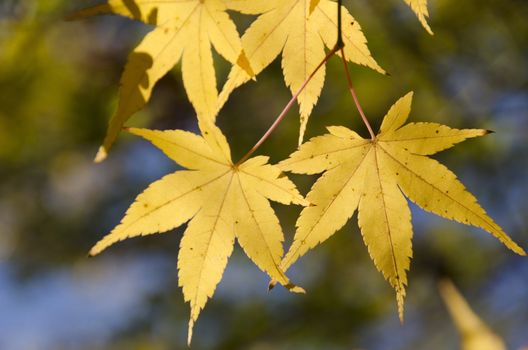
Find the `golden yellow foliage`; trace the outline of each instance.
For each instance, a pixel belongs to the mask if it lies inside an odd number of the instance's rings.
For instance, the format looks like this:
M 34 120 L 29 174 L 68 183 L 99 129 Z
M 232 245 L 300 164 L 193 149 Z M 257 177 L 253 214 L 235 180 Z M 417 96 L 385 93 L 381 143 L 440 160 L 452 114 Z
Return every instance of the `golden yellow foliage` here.
M 235 25 L 228 15 L 226 11 L 232 8 L 249 10 L 255 7 L 252 3 L 233 0 L 191 0 L 187 1 L 127 0 L 109 0 L 107 4 L 100 5 L 80 11 L 71 17 L 78 18 L 99 14 L 115 14 L 135 19 L 155 26 L 130 55 L 122 76 L 117 110 L 110 121 L 106 137 L 95 160 L 100 161 L 105 159 L 109 149 L 114 142 L 125 122 L 135 113 L 144 107 L 150 98 L 155 84 L 181 60 L 184 86 L 191 102 L 199 116 L 215 119 L 218 94 L 212 51 L 212 45 L 220 55 L 233 64 L 238 64 L 249 76 L 253 74 L 248 62 L 242 50 L 240 38 Z
M 506 346 L 501 338 L 494 333 L 473 311 L 465 299 L 450 280 L 442 280 L 439 285 L 440 293 L 455 324 L 461 336 L 461 350 L 506 350 Z
M 262 8 L 267 6 L 268 10 L 258 17 L 247 30 L 242 37 L 242 45 L 254 73 L 258 74 L 268 66 L 282 51 L 282 68 L 286 84 L 291 90 L 294 95 L 325 57 L 325 48 L 333 49 L 337 40 L 337 3 L 329 0 L 254 0 L 254 4 L 261 4 Z M 348 61 L 369 67 L 381 73 L 385 73 L 372 57 L 367 45 L 367 41 L 359 25 L 343 6 L 343 23 L 342 32 L 345 43 L 345 55 Z M 300 132 L 300 143 L 302 140 L 308 119 L 319 97 L 325 81 L 325 71 L 324 66 L 314 77 L 299 97 L 301 123 Z M 233 66 L 228 79 L 220 94 L 218 110 L 222 107 L 234 90 L 250 80 L 252 76 L 238 66 Z
M 238 163 L 232 162 L 229 144 L 215 124 L 216 116 L 233 91 L 259 74 L 281 54 L 284 81 L 298 100 L 301 120 L 299 142 L 302 143 L 308 120 L 318 100 L 325 82 L 325 62 L 338 48 L 338 14 L 342 13 L 340 28 L 344 43 L 342 50 L 346 60 L 385 73 L 371 55 L 361 28 L 346 9 L 333 0 L 108 0 L 107 3 L 80 11 L 72 17 L 79 18 L 100 14 L 116 14 L 151 24 L 153 28 L 130 55 L 122 76 L 117 110 L 110 121 L 106 137 L 96 157 L 97 162 L 103 160 L 127 120 L 146 105 L 157 82 L 181 61 L 184 86 L 198 117 L 201 136 L 180 130 L 160 131 L 133 128 L 128 131 L 148 140 L 179 164 L 188 169 L 175 172 L 153 183 L 137 197 L 119 224 L 90 250 L 90 255 L 96 255 L 115 243 L 128 238 L 166 232 L 189 222 L 181 240 L 178 261 L 179 284 L 190 307 L 188 342 L 190 343 L 195 322 L 221 279 L 236 239 L 248 257 L 273 280 L 294 292 L 304 292 L 287 278 L 284 272 L 303 255 L 341 229 L 357 210 L 361 234 L 376 267 L 395 290 L 399 315 L 402 319 L 412 253 L 413 226 L 407 198 L 425 210 L 445 218 L 484 229 L 518 254 L 527 255 L 487 214 L 474 197 L 448 168 L 428 157 L 467 139 L 486 135 L 488 131 L 479 129 L 455 129 L 435 123 L 406 123 L 411 110 L 412 93 L 403 97 L 390 108 L 376 137 L 370 127 L 371 139 L 366 139 L 344 126 L 328 127 L 329 134 L 311 139 L 278 166 L 268 164 L 269 157 L 259 156 L 247 159 L 272 132 L 293 104 L 293 99 L 258 144 Z M 269 200 L 288 205 L 293 203 L 305 206 L 297 221 L 294 242 L 283 258 L 283 231 Z M 451 310 L 468 344 L 484 344 L 465 334 L 479 327 L 486 330 L 450 286 L 444 286 L 442 292 L 450 309 L 461 308 L 463 313 Z M 282 170 L 303 174 L 322 174 L 304 200 L 290 180 L 282 175 Z M 233 65 L 222 91 L 218 93 L 212 48 Z M 241 38 L 227 10 L 258 16 Z M 429 34 L 427 0 L 405 0 Z M 363 119 L 367 122 L 346 71 L 350 89 Z M 467 350 L 484 346 L 466 345 Z
M 285 275 L 280 266 L 283 250 L 283 233 L 279 222 L 268 200 L 289 204 L 308 204 L 287 177 L 281 176 L 281 169 L 268 163 L 268 157 L 256 156 L 237 166 L 231 160 L 229 146 L 223 134 L 210 121 L 202 120 L 199 125 L 204 137 L 180 130 L 158 131 L 143 129 L 130 129 L 129 131 L 150 141 L 172 159 L 189 170 L 178 171 L 155 182 L 136 198 L 119 225 L 92 248 L 90 254 L 95 255 L 115 243 L 127 238 L 165 232 L 178 227 L 190 220 L 181 242 L 178 260 L 179 283 L 183 290 L 185 301 L 190 303 L 189 342 L 192 336 L 193 326 L 206 302 L 211 297 L 222 276 L 236 238 L 246 254 L 258 267 L 287 288 L 295 292 L 302 292 L 301 288 L 294 286 Z
M 362 235 L 370 255 L 376 266 L 396 291 L 400 317 L 403 318 L 403 306 L 408 271 L 412 254 L 412 235 L 411 214 L 405 196 L 422 208 L 445 218 L 481 228 L 491 233 L 517 254 L 525 255 L 524 250 L 511 240 L 480 206 L 475 198 L 449 169 L 427 156 L 439 152 L 467 139 L 487 134 L 487 130 L 473 129 L 460 130 L 433 123 L 411 123 L 403 126 L 411 110 L 412 93 L 398 101 L 390 110 L 382 122 L 380 133 L 373 139 L 365 139 L 346 127 L 329 127 L 329 134 L 313 138 L 287 159 L 279 164 L 283 170 L 305 174 L 325 173 L 316 181 L 306 199 L 313 205 L 304 208 L 296 224 L 297 228 L 294 241 L 282 262 L 281 268 L 285 271 L 300 257 L 339 230 L 358 209 L 358 220 Z
M 428 32 L 429 34 L 433 35 L 433 31 L 432 30 L 427 22 L 427 18 L 429 17 L 429 12 L 427 6 L 427 0 L 404 0 L 411 8 L 415 13 L 423 26 Z

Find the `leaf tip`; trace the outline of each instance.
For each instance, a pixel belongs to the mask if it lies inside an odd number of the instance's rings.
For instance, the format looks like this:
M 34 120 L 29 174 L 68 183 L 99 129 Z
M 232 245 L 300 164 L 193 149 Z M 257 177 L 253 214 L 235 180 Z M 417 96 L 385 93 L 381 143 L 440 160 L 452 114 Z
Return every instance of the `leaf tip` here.
M 521 256 L 527 256 L 527 255 L 526 251 L 522 248 L 510 238 L 506 235 L 505 239 L 503 238 L 499 238 L 500 241 L 509 249 L 515 253 Z
M 94 159 L 95 164 L 96 163 L 100 163 L 104 161 L 107 157 L 108 156 L 108 152 L 106 148 L 103 146 L 101 146 L 98 151 Z
M 398 315 L 401 325 L 405 324 L 404 323 L 404 308 L 402 303 L 401 305 L 398 301 Z
M 526 257 L 527 255 L 526 251 L 522 248 L 517 246 L 515 250 L 513 251 L 516 253 L 521 256 Z
M 306 292 L 303 288 L 296 285 L 292 283 L 289 283 L 284 285 L 284 287 L 289 291 L 293 293 L 300 294 L 306 294 Z M 277 280 L 271 280 L 268 285 L 268 291 L 272 291 L 274 289 L 278 282 Z
M 314 204 L 306 199 L 303 198 L 301 202 L 298 204 L 304 207 L 310 207 L 315 206 Z
M 426 19 L 424 17 L 423 23 L 422 23 L 425 29 L 428 33 L 429 35 L 434 36 L 434 33 L 431 28 L 429 24 L 428 24 Z
M 236 63 L 239 66 L 254 80 L 256 75 L 252 68 L 249 60 L 246 55 L 244 50 L 243 49 L 239 56 Z
M 289 291 L 293 293 L 302 294 L 306 294 L 306 292 L 303 288 L 296 285 L 290 282 L 291 283 L 289 283 L 283 286 Z
M 107 241 L 106 242 L 106 237 L 105 237 L 97 243 L 90 249 L 89 254 L 90 257 L 94 257 L 98 255 L 111 245 L 111 242 L 109 245 Z
M 269 282 L 268 286 L 268 290 L 269 292 L 273 290 L 275 287 L 277 283 L 277 281 L 275 280 L 273 280 Z
M 192 337 L 193 333 L 194 321 L 192 318 L 189 320 L 188 333 L 187 342 L 187 346 L 190 347 L 191 345 Z
M 89 257 L 87 258 L 92 258 L 99 254 L 98 250 L 97 252 L 94 246 L 89 252 L 87 256 Z
M 299 193 L 294 197 L 292 198 L 291 203 L 305 207 L 311 206 L 311 202 L 306 199 L 300 194 Z
M 429 25 L 424 25 L 424 27 L 429 35 L 432 36 L 434 36 L 434 32 L 432 30 Z
M 404 322 L 404 306 L 405 290 L 398 288 L 396 291 L 396 295 L 398 307 L 398 314 L 400 322 L 403 326 Z

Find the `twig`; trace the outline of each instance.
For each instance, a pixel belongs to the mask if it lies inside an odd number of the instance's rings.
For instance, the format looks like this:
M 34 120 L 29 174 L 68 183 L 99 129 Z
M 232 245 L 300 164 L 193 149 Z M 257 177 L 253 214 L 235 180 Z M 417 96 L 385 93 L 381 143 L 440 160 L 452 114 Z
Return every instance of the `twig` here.
M 313 78 L 317 73 L 327 62 L 339 49 L 337 46 L 331 50 L 315 69 L 305 81 L 300 88 L 291 99 L 267 131 L 257 143 L 251 148 L 249 152 L 236 163 L 235 166 L 236 167 L 246 161 L 266 140 L 272 133 L 284 118 L 289 110 L 290 110 L 300 95 L 304 90 L 308 84 Z
M 377 138 L 366 116 L 360 103 L 355 90 L 353 86 L 345 55 L 344 50 L 342 49 L 340 50 L 345 71 L 347 80 L 348 87 L 358 111 L 371 136 L 371 139 L 374 140 Z

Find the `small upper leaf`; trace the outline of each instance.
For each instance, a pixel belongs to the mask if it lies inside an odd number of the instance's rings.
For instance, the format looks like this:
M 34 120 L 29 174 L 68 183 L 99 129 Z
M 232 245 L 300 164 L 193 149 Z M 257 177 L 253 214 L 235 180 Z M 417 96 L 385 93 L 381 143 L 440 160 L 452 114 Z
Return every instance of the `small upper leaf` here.
M 167 0 L 163 1 L 153 0 L 109 0 L 106 4 L 100 5 L 80 11 L 71 18 L 78 18 L 100 14 L 115 14 L 135 19 L 154 26 L 154 28 L 131 53 L 122 76 L 118 107 L 110 122 L 105 140 L 96 158 L 97 162 L 104 159 L 126 121 L 135 113 L 144 107 L 150 98 L 155 84 L 164 76 L 181 60 L 184 86 L 191 102 L 199 116 L 215 119 L 218 93 L 211 46 L 230 63 L 236 64 L 249 75 L 253 74 L 248 62 L 243 52 L 240 38 L 235 25 L 226 12 L 231 6 L 243 10 L 246 6 L 251 9 L 252 4 L 234 0 Z
M 427 31 L 429 34 L 433 35 L 433 31 L 432 30 L 427 22 L 427 18 L 429 17 L 429 12 L 427 6 L 427 0 L 404 0 L 411 8 L 415 13 L 423 26 Z
M 411 108 L 412 93 L 397 101 L 383 120 L 380 133 L 374 140 L 364 139 L 354 132 L 343 127 L 329 127 L 330 134 L 313 138 L 279 165 L 283 170 L 306 174 L 325 173 L 317 180 L 307 197 L 312 206 L 304 208 L 298 220 L 294 242 L 282 262 L 284 272 L 302 255 L 331 236 L 344 225 L 357 209 L 359 225 L 370 255 L 376 266 L 396 291 L 400 316 L 403 317 L 403 304 L 407 282 L 407 273 L 412 255 L 412 235 L 411 214 L 405 196 L 422 208 L 445 218 L 484 229 L 496 237 L 510 249 L 521 255 L 526 254 L 486 213 L 453 173 L 444 166 L 425 156 L 439 152 L 467 139 L 487 134 L 486 130 L 471 129 L 459 130 L 432 123 L 405 124 Z
M 194 170 L 182 170 L 166 176 L 153 184 L 137 197 L 118 226 L 92 248 L 90 255 L 96 255 L 111 245 L 127 238 L 165 232 L 180 226 L 191 219 L 182 239 L 178 260 L 179 284 L 183 287 L 184 299 L 191 304 L 191 318 L 189 324 L 189 343 L 191 338 L 193 326 L 206 302 L 212 295 L 221 278 L 236 239 L 251 260 L 271 277 L 291 290 L 297 292 L 303 291 L 292 284 L 279 267 L 283 253 L 283 232 L 268 199 L 287 204 L 308 204 L 287 177 L 281 176 L 281 169 L 267 163 L 269 158 L 261 156 L 252 158 L 236 167 L 231 161 L 229 146 L 219 129 L 210 122 L 201 120 L 200 125 L 203 137 L 179 130 L 157 131 L 142 129 L 129 129 L 129 131 L 150 141 L 168 156 L 181 165 Z
M 294 95 L 325 57 L 325 46 L 329 49 L 334 48 L 337 38 L 337 3 L 330 0 L 254 0 L 254 4 L 266 4 L 268 10 L 257 18 L 243 35 L 241 44 L 255 74 L 259 74 L 263 70 L 282 52 L 282 67 L 285 81 Z M 343 36 L 345 43 L 344 49 L 347 60 L 362 65 L 369 67 L 381 73 L 385 73 L 372 57 L 366 43 L 367 41 L 359 25 L 343 6 Z M 300 140 L 302 140 L 308 119 L 319 97 L 324 84 L 325 76 L 324 66 L 314 77 L 298 98 L 300 106 L 301 125 Z M 239 67 L 234 66 L 222 91 L 219 98 L 219 110 L 234 90 L 249 80 L 253 77 Z

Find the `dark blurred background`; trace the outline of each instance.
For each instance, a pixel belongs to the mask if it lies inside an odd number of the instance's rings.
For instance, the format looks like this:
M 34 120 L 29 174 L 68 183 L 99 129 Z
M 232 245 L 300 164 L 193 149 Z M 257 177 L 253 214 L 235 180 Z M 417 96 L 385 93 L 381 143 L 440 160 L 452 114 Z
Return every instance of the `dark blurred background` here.
M 150 28 L 119 17 L 100 17 L 77 22 L 64 22 L 65 15 L 97 1 L 33 0 L 0 0 L 0 349 L 14 350 L 81 349 L 133 349 L 152 350 L 185 348 L 189 310 L 177 285 L 176 263 L 181 230 L 124 242 L 93 259 L 86 258 L 89 248 L 119 222 L 130 202 L 150 183 L 178 167 L 147 142 L 123 134 L 107 160 L 99 165 L 91 163 L 116 104 L 118 81 L 128 53 Z M 432 216 L 412 206 L 415 238 L 404 325 L 398 321 L 394 292 L 375 268 L 359 235 L 355 217 L 334 237 L 299 261 L 288 274 L 309 292 L 305 295 L 291 295 L 279 288 L 268 294 L 266 277 L 236 248 L 220 285 L 198 321 L 193 342 L 193 349 L 456 349 L 460 344 L 458 334 L 437 291 L 438 276 L 451 277 L 483 320 L 514 350 L 528 345 L 528 260 L 510 252 L 489 234 Z M 411 121 L 436 121 L 455 127 L 476 127 L 494 130 L 496 134 L 467 142 L 436 157 L 455 171 L 488 211 L 521 246 L 528 250 L 527 210 L 528 204 L 528 2 L 524 0 L 430 0 L 432 37 L 423 30 L 412 12 L 400 0 L 344 1 L 363 28 L 375 59 L 392 75 L 387 77 L 353 65 L 353 78 L 366 113 L 376 127 L 391 104 L 410 90 L 416 91 Z M 283 82 L 279 61 L 274 63 L 257 80 L 238 89 L 219 116 L 219 124 L 228 136 L 236 159 L 251 147 L 272 122 L 291 96 Z M 177 68 L 159 83 L 149 106 L 130 120 L 128 125 L 196 130 L 196 122 Z M 348 95 L 340 61 L 334 58 L 328 65 L 328 76 L 322 96 L 310 120 L 307 137 L 323 134 L 325 125 L 347 125 L 367 135 Z M 296 148 L 299 120 L 294 110 L 260 150 L 278 162 Z M 276 205 L 289 245 L 300 208 Z M 294 176 L 304 194 L 315 179 L 308 176 Z M 219 81 L 223 83 L 230 67 L 218 58 Z M 234 14 L 242 31 L 252 18 Z

